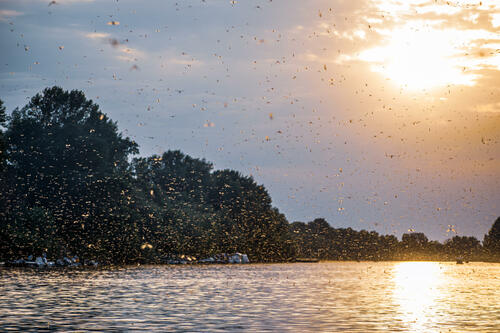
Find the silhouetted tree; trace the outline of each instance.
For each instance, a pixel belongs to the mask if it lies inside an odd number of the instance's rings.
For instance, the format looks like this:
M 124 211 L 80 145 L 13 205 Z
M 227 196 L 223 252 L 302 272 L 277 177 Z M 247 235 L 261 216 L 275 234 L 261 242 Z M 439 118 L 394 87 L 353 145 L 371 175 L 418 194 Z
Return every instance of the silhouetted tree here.
M 2 100 L 0 100 L 0 175 L 5 171 L 6 149 L 6 145 L 4 136 L 3 127 L 5 127 L 6 123 L 6 109 Z
M 402 235 L 401 247 L 401 251 L 405 259 L 413 258 L 414 259 L 424 259 L 428 253 L 426 253 L 428 242 L 428 238 L 422 233 L 406 233 Z
M 448 254 L 450 259 L 463 258 L 470 260 L 478 256 L 481 248 L 481 244 L 475 237 L 459 236 L 454 236 L 454 237 L 445 241 L 444 246 L 444 251 Z
M 8 195 L 7 197 L 9 191 L 7 179 L 7 168 L 6 161 L 7 157 L 6 152 L 7 145 L 5 141 L 4 132 L 3 128 L 5 127 L 6 116 L 5 111 L 5 107 L 2 100 L 0 98 L 0 221 L 7 219 L 8 199 Z M 8 240 L 5 236 L 5 232 L 0 232 L 0 253 L 6 253 L 11 246 L 7 243 Z
M 101 249 L 107 253 L 118 253 L 122 247 L 115 248 L 110 235 L 114 235 L 117 239 L 123 236 L 117 232 L 127 229 L 126 222 L 130 214 L 126 209 L 124 194 L 130 192 L 130 176 L 127 171 L 129 154 L 138 152 L 136 144 L 118 133 L 117 126 L 91 100 L 87 100 L 81 91 L 65 91 L 58 87 L 51 87 L 33 97 L 25 107 L 15 110 L 7 127 L 6 137 L 9 172 L 11 184 L 9 217 L 2 221 L 3 227 L 10 223 L 21 225 L 17 219 L 21 218 L 23 209 L 41 209 L 55 221 L 58 235 L 62 236 L 70 252 L 86 252 L 82 249 Z M 48 235 L 39 234 L 40 238 Z
M 487 234 L 484 237 L 483 244 L 484 248 L 488 255 L 496 259 L 496 260 L 500 259 L 500 217 L 498 217 Z
M 272 206 L 271 198 L 264 186 L 234 170 L 213 171 L 213 165 L 203 159 L 194 158 L 177 150 L 147 157 L 134 158 L 129 164 L 129 156 L 138 153 L 137 144 L 119 133 L 117 125 L 80 91 L 67 91 L 53 86 L 34 96 L 26 106 L 14 110 L 6 123 L 5 107 L 0 99 L 0 259 L 21 255 L 46 253 L 59 256 L 70 253 L 116 263 L 154 262 L 173 254 L 207 256 L 223 252 L 245 252 L 254 261 L 279 261 L 302 257 L 336 260 L 444 259 L 459 256 L 475 259 L 482 248 L 475 237 L 454 237 L 443 244 L 430 240 L 422 233 L 404 234 L 400 243 L 395 236 L 380 235 L 374 231 L 334 228 L 322 217 L 308 223 L 296 222 L 289 224 L 285 216 Z M 500 260 L 500 217 L 483 240 L 484 247 L 492 260 Z
M 288 237 L 288 223 L 282 214 L 271 207 L 271 199 L 265 188 L 261 185 L 256 184 L 252 177 L 243 176 L 238 172 L 231 170 L 216 171 L 212 174 L 213 182 L 209 196 L 209 201 L 214 209 L 221 216 L 220 233 L 228 238 L 229 249 L 245 251 L 253 258 L 264 261 L 279 258 L 286 255 L 283 241 Z

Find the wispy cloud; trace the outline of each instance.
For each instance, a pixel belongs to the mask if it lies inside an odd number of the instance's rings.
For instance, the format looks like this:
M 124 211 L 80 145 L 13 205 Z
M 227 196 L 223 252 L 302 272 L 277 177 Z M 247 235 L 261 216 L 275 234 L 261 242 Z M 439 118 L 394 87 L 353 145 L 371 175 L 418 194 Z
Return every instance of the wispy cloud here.
M 108 33 L 99 33 L 95 32 L 93 33 L 89 33 L 85 34 L 85 38 L 86 37 L 90 39 L 105 39 L 110 37 L 110 34 Z
M 110 33 L 94 32 L 90 33 L 82 33 L 85 37 L 91 40 L 98 41 L 105 44 L 109 44 L 112 48 L 116 49 L 115 58 L 126 62 L 132 62 L 140 60 L 145 60 L 147 53 L 136 48 L 126 46 L 127 41 L 121 41 L 113 37 Z
M 486 5 L 474 2 L 453 3 L 449 2 L 435 2 L 418 0 L 404 1 L 374 1 L 375 10 L 365 13 L 366 24 L 361 29 L 358 25 L 347 31 L 333 31 L 338 38 L 357 39 L 359 47 L 351 53 L 340 55 L 336 62 L 340 64 L 354 60 L 368 63 L 372 71 L 409 88 L 418 89 L 441 87 L 451 84 L 474 86 L 483 75 L 479 72 L 484 69 L 500 71 L 500 53 L 497 46 L 500 42 L 497 28 L 499 24 L 497 14 L 500 5 Z
M 494 103 L 483 104 L 476 106 L 476 111 L 482 113 L 494 113 L 499 114 L 500 112 L 500 102 L 498 102 Z
M 463 183 L 479 184 L 476 193 L 486 193 L 481 200 L 468 197 L 479 210 L 450 217 L 463 225 L 492 213 L 498 200 L 498 167 L 500 67 L 500 2 L 492 0 L 426 0 L 304 0 L 239 2 L 234 7 L 227 1 L 177 1 L 151 0 L 140 2 L 130 0 L 108 1 L 74 0 L 49 0 L 0 0 L 0 18 L 9 23 L 2 36 L 0 58 L 4 71 L 0 92 L 10 107 L 21 106 L 27 98 L 53 82 L 68 89 L 82 89 L 138 140 L 143 155 L 174 148 L 214 161 L 218 168 L 249 170 L 263 181 L 292 220 L 331 215 L 331 198 L 353 194 L 353 202 L 360 204 L 377 192 L 379 197 L 399 197 L 401 210 L 419 205 L 419 210 L 405 215 L 409 224 L 436 210 L 424 199 L 440 191 L 442 198 L 461 200 L 457 189 Z M 364 208 L 345 215 L 352 221 L 381 213 L 375 208 Z M 432 81 L 439 86 L 433 89 L 418 89 Z M 296 197 L 293 204 L 288 204 L 290 192 Z M 406 202 L 403 193 L 413 193 Z M 475 227 L 467 230 L 485 234 Z M 341 194 L 325 190 L 329 186 Z
M 6 21 L 9 19 L 19 16 L 24 15 L 24 14 L 25 13 L 14 10 L 0 10 L 0 21 Z

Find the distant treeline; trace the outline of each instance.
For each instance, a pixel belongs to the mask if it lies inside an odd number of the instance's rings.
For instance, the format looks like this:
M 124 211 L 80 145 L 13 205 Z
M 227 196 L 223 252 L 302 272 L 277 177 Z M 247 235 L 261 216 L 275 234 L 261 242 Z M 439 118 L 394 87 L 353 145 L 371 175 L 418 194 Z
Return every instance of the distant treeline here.
M 51 87 L 33 97 L 25 107 L 15 109 L 8 118 L 0 100 L 0 220 L 0 261 L 44 253 L 53 258 L 70 254 L 111 263 L 157 262 L 162 258 L 183 254 L 204 258 L 219 253 L 245 252 L 252 261 L 289 261 L 299 257 L 339 260 L 374 260 L 453 259 L 459 256 L 473 260 L 500 260 L 500 218 L 495 222 L 482 244 L 474 237 L 455 237 L 443 244 L 428 240 L 422 233 L 404 234 L 401 242 L 395 236 L 385 236 L 372 232 L 333 228 L 322 218 L 306 224 L 298 222 L 289 224 L 284 215 L 271 205 L 271 199 L 265 188 L 251 178 L 232 170 L 213 170 L 212 163 L 174 151 L 148 157 L 130 158 L 140 152 L 135 142 L 119 133 L 117 125 L 80 91 L 65 91 L 58 87 Z
M 500 217 L 496 220 L 489 233 L 485 237 L 482 245 L 476 237 L 456 236 L 441 243 L 437 241 L 431 241 L 422 233 L 411 233 L 403 234 L 401 242 L 394 235 L 380 235 L 374 231 L 369 232 L 365 230 L 357 231 L 350 228 L 332 228 L 322 217 L 308 223 L 295 222 L 290 225 L 291 237 L 296 250 L 295 256 L 302 257 L 318 258 L 328 260 L 452 260 L 458 259 L 474 261 L 500 261 Z

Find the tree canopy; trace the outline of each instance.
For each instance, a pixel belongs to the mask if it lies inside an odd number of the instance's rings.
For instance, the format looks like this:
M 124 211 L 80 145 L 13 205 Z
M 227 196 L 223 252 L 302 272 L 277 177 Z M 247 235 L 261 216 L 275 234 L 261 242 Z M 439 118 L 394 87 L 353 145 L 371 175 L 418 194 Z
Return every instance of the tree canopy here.
M 487 234 L 485 235 L 483 243 L 485 248 L 488 253 L 496 258 L 500 259 L 500 217 L 498 217 Z
M 6 144 L 2 127 L 6 126 L 5 125 L 6 119 L 6 109 L 2 100 L 0 98 L 0 173 L 1 173 L 5 171 L 6 149 Z
M 375 260 L 452 258 L 458 256 L 476 258 L 485 253 L 479 241 L 473 237 L 456 236 L 443 244 L 431 241 L 422 233 L 404 234 L 400 243 L 394 235 L 381 235 L 373 231 L 334 228 L 322 217 L 308 223 L 296 222 L 289 224 L 285 216 L 274 207 L 268 191 L 251 177 L 234 170 L 214 170 L 212 163 L 185 154 L 178 150 L 164 152 L 160 155 L 131 158 L 139 153 L 138 144 L 120 133 L 117 124 L 80 90 L 66 91 L 59 87 L 50 87 L 35 95 L 24 107 L 15 109 L 8 118 L 0 99 L 0 259 L 45 252 L 53 256 L 71 254 L 113 263 L 156 262 L 169 256 L 184 254 L 202 257 L 220 253 L 245 252 L 253 261 L 287 261 L 301 256 L 335 260 Z M 500 240 L 500 217 L 484 238 L 484 250 L 498 257 Z

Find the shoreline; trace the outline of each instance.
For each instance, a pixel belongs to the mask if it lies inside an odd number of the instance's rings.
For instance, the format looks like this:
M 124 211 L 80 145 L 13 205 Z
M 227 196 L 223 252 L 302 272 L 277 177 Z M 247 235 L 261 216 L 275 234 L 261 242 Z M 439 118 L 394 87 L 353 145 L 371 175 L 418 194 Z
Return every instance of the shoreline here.
M 318 260 L 316 261 L 286 261 L 264 262 L 254 262 L 241 264 L 233 263 L 224 263 L 220 262 L 216 263 L 199 262 L 181 263 L 135 263 L 113 264 L 87 265 L 59 266 L 55 265 L 51 266 L 21 265 L 10 265 L 6 262 L 0 262 L 0 269 L 40 270 L 44 271 L 49 270 L 98 270 L 115 269 L 136 267 L 149 266 L 217 266 L 229 266 L 264 265 L 287 264 L 309 264 L 332 263 L 369 263 L 373 264 L 380 263 L 393 263 L 416 262 L 449 263 L 454 264 L 458 264 L 456 260 L 376 260 L 378 261 L 370 260 Z M 500 261 L 471 260 L 469 261 L 463 262 L 463 265 L 480 263 L 487 264 L 500 264 Z

